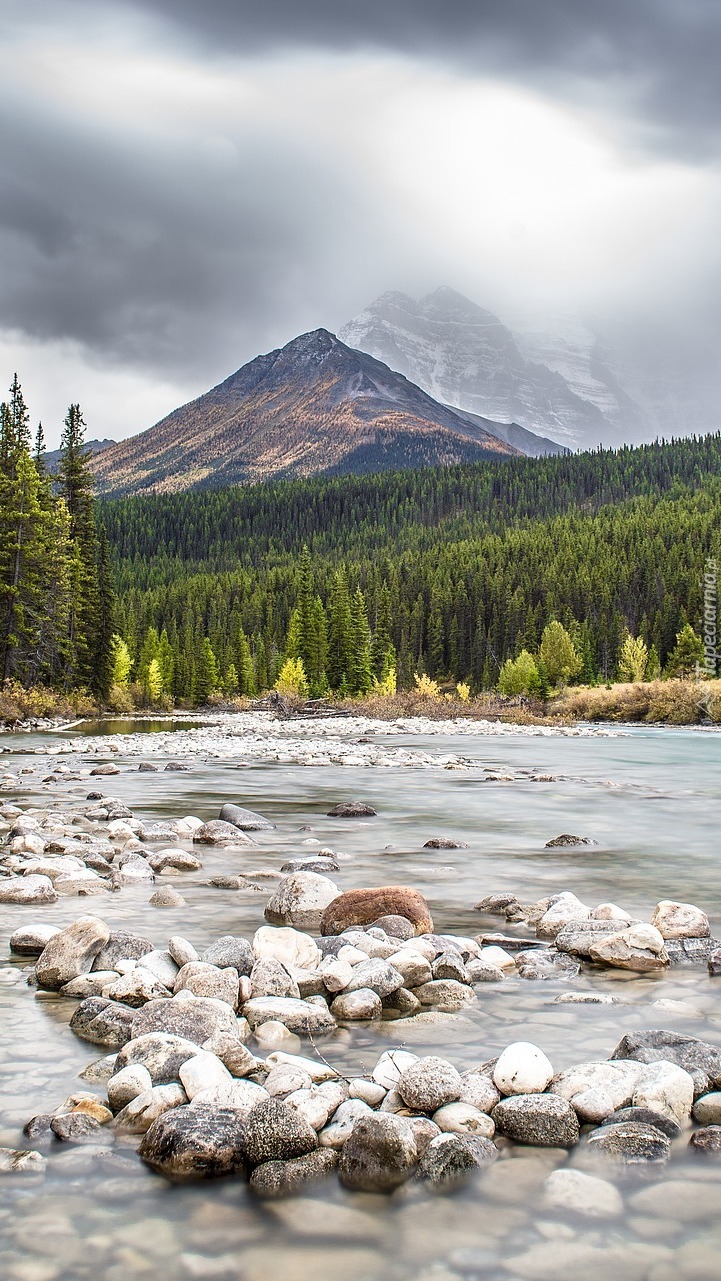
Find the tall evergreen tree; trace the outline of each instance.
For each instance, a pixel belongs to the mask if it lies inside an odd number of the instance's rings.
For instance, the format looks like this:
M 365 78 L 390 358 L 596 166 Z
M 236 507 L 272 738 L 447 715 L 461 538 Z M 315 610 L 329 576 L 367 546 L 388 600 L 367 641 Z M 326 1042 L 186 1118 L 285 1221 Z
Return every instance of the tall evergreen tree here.
M 330 687 L 335 691 L 346 691 L 349 687 L 349 676 L 352 659 L 353 645 L 353 631 L 349 591 L 345 571 L 341 568 L 335 574 L 332 582 L 329 607 L 327 675 Z
M 73 607 L 71 617 L 71 637 L 75 652 L 75 667 L 76 683 L 98 690 L 101 609 L 97 554 L 97 538 L 93 494 L 93 482 L 89 464 L 91 455 L 84 442 L 85 423 L 78 403 L 70 405 L 65 419 L 61 440 L 61 455 L 58 473 L 58 488 L 67 505 L 70 518 L 70 532 L 76 551 L 76 568 Z
M 368 693 L 372 684 L 370 641 L 370 634 L 365 599 L 359 586 L 353 595 L 351 605 L 351 654 L 348 672 L 348 685 L 352 693 L 363 695 Z

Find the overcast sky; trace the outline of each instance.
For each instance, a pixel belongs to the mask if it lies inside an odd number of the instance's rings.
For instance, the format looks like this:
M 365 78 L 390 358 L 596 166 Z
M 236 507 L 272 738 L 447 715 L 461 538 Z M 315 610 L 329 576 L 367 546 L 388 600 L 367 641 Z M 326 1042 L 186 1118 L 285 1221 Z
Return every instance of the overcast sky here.
M 320 324 L 335 330 L 386 288 L 418 294 L 448 283 L 504 317 L 539 310 L 641 311 L 700 334 L 716 350 L 721 333 L 721 76 L 721 4 L 716 0 L 324 0 L 20 0 L 0 0 L 0 378 L 5 386 L 17 368 L 34 418 L 41 416 L 52 444 L 68 401 L 81 400 L 92 437 L 134 434 L 254 356 Z

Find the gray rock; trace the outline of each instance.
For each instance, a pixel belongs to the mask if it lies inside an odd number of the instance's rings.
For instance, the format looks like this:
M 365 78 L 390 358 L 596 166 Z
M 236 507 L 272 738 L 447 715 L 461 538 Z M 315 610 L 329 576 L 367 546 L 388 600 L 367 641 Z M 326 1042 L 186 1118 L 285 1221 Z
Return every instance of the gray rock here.
M 518 973 L 521 978 L 529 980 L 567 980 L 576 976 L 580 970 L 580 961 L 553 948 L 545 949 L 534 948 L 516 953 L 515 960 Z
M 404 985 L 404 976 L 389 962 L 380 958 L 372 958 L 353 967 L 353 975 L 345 990 L 347 992 L 353 992 L 362 989 L 369 989 L 382 998 L 388 996 Z
M 331 1013 L 338 1021 L 367 1021 L 380 1018 L 382 1014 L 383 1004 L 377 993 L 368 988 L 362 988 L 352 991 L 348 990 L 335 997 L 330 1008 Z
M 138 767 L 139 772 L 158 772 L 159 767 L 151 762 L 142 762 Z
M 571 923 L 562 929 L 556 936 L 554 943 L 557 950 L 588 961 L 591 955 L 591 948 L 597 944 L 600 938 L 618 933 L 620 923 L 616 920 L 605 920 L 587 919 Z
M 224 846 L 251 846 L 256 843 L 235 825 L 221 820 L 211 820 L 211 821 L 194 830 L 192 837 L 194 843 Z
M 516 895 L 508 892 L 499 892 L 488 895 L 474 905 L 474 910 L 490 914 L 501 915 L 505 916 L 508 909 L 520 907 L 520 902 Z
M 679 1124 L 669 1117 L 661 1114 L 648 1107 L 638 1106 L 629 1106 L 617 1110 L 602 1122 L 603 1126 L 613 1125 L 634 1122 L 654 1127 L 669 1138 L 675 1138 L 682 1132 Z
M 466 1179 L 475 1172 L 488 1166 L 498 1158 L 498 1150 L 491 1140 L 480 1137 L 462 1136 L 458 1134 L 444 1133 L 432 1139 L 420 1160 L 419 1173 L 424 1180 L 438 1187 L 444 1187 L 456 1184 Z
M 655 1029 L 646 1031 L 633 1032 L 625 1036 L 614 1050 L 610 1059 L 630 1059 L 649 1064 L 662 1059 L 676 1064 L 691 1074 L 697 1071 L 704 1073 L 714 1089 L 721 1088 L 721 1048 L 699 1039 L 663 1029 Z
M 414 994 L 423 1006 L 434 1007 L 440 1011 L 453 1012 L 460 1010 L 466 1005 L 474 1002 L 476 998 L 472 988 L 455 980 L 449 979 L 434 980 L 414 988 Z
M 122 975 L 103 988 L 103 994 L 112 1000 L 119 1001 L 134 1008 L 139 1008 L 148 1001 L 170 996 L 170 991 L 156 979 L 154 975 L 139 965 L 128 973 Z
M 198 997 L 209 998 L 227 1003 L 233 1010 L 237 1009 L 239 998 L 239 980 L 237 971 L 231 968 L 222 969 L 204 962 L 196 961 L 183 966 L 176 976 L 173 990 L 177 994 L 184 991 L 192 993 Z
M 86 1143 L 97 1141 L 101 1126 L 98 1120 L 84 1112 L 72 1112 L 53 1117 L 50 1128 L 54 1136 L 60 1141 Z
M 405 917 L 397 915 L 387 915 L 377 919 L 373 924 L 371 928 L 379 928 L 383 930 L 386 935 L 392 939 L 395 938 L 405 941 L 409 940 L 415 936 L 415 931 L 411 922 Z
M 468 984 L 470 980 L 468 970 L 460 955 L 454 951 L 448 950 L 436 957 L 432 964 L 432 970 L 433 978 L 437 980 L 449 979 Z
M 220 810 L 219 819 L 236 827 L 242 831 L 250 831 L 273 830 L 275 826 L 272 822 L 253 811 L 232 803 L 225 803 Z
M 130 1039 L 120 1050 L 115 1061 L 115 1074 L 129 1066 L 142 1065 L 147 1068 L 154 1086 L 178 1080 L 179 1070 L 183 1063 L 198 1053 L 199 1045 L 181 1036 L 160 1032 L 152 1032 Z
M 542 1093 L 516 1095 L 502 1100 L 492 1111 L 491 1116 L 499 1133 L 518 1142 L 534 1146 L 544 1146 L 566 1148 L 574 1146 L 578 1141 L 580 1132 L 577 1116 L 570 1103 L 556 1095 Z
M 697 1099 L 693 1108 L 693 1119 L 703 1126 L 721 1125 L 721 1092 L 715 1091 L 703 1095 Z
M 70 1020 L 70 1028 L 80 1039 L 95 1044 L 116 1048 L 123 1047 L 131 1038 L 131 1029 L 137 1016 L 134 1010 L 124 1005 L 102 997 L 90 997 L 80 1003 Z
M 284 1161 L 303 1156 L 315 1150 L 318 1145 L 318 1137 L 312 1126 L 293 1108 L 278 1098 L 270 1098 L 253 1107 L 247 1117 L 244 1144 L 247 1161 L 253 1167 L 269 1161 Z
M 418 1154 L 412 1126 L 406 1118 L 388 1113 L 367 1113 L 356 1120 L 351 1133 L 343 1146 L 339 1164 L 340 1182 L 349 1189 L 376 1192 L 389 1192 L 404 1183 L 414 1171 Z
M 147 861 L 153 872 L 160 874 L 169 868 L 180 871 L 199 871 L 203 865 L 201 859 L 189 852 L 179 848 L 170 847 L 159 851 L 153 852 L 148 855 Z
M 265 912 L 266 919 L 274 924 L 297 926 L 307 928 L 318 928 L 325 910 L 340 894 L 338 887 L 328 878 L 312 872 L 296 872 L 287 876 L 281 881 L 266 907 Z
M 299 999 L 300 993 L 298 985 L 280 961 L 270 957 L 264 957 L 255 962 L 250 976 L 251 986 L 251 998 L 270 996 Z
M 669 958 L 661 934 L 652 926 L 641 923 L 620 930 L 616 933 L 599 939 L 590 948 L 590 959 L 597 964 L 641 973 L 662 970 L 668 966 Z
M 280 871 L 284 874 L 306 871 L 317 873 L 336 872 L 340 871 L 340 865 L 335 858 L 328 856 L 317 856 L 311 857 L 290 859 L 282 865 Z
M 462 1090 L 463 1082 L 460 1074 L 452 1064 L 438 1056 L 426 1056 L 404 1069 L 398 1081 L 397 1089 L 404 1103 L 412 1109 L 428 1113 L 433 1113 L 446 1104 L 459 1100 Z
M 97 766 L 90 770 L 90 776 L 98 776 L 115 775 L 120 774 L 121 770 L 118 766 L 111 763 L 106 763 Z
M 123 930 L 115 930 L 110 932 L 107 940 L 103 947 L 96 953 L 92 966 L 92 970 L 115 970 L 119 961 L 133 959 L 139 959 L 154 949 L 153 941 L 144 936 Z
M 241 1114 L 233 1109 L 196 1105 L 184 1105 L 164 1114 L 154 1121 L 144 1136 L 139 1149 L 140 1156 L 148 1165 L 169 1177 L 178 1180 L 216 1177 L 229 1174 L 244 1174 L 246 1169 L 245 1158 L 245 1126 Z
M 327 1177 L 337 1169 L 338 1161 L 338 1153 L 330 1148 L 321 1148 L 302 1156 L 288 1161 L 276 1160 L 266 1162 L 256 1167 L 252 1173 L 249 1182 L 250 1189 L 255 1195 L 264 1199 L 273 1199 L 295 1194 L 302 1191 L 308 1184 L 317 1182 Z
M 374 808 L 367 804 L 358 802 L 339 803 L 327 812 L 327 816 L 349 818 L 377 816 L 377 812 Z
M 55 902 L 58 896 L 51 880 L 46 875 L 16 876 L 0 879 L 0 903 L 13 903 L 17 904 L 32 903 L 48 903 Z
M 721 945 L 712 951 L 709 955 L 707 964 L 709 973 L 713 976 L 721 975 Z
M 25 1174 L 40 1176 L 44 1174 L 47 1163 L 46 1158 L 36 1151 L 28 1150 L 17 1150 L 1 1147 L 0 1152 L 0 1173 Z
M 159 981 L 166 987 L 172 990 L 179 971 L 177 964 L 168 950 L 154 950 L 145 954 L 141 959 L 142 965 Z
M 180 893 L 176 889 L 171 886 L 163 886 L 153 893 L 148 901 L 150 906 L 161 908 L 164 907 L 181 907 L 186 905 L 186 901 Z
M 132 1024 L 132 1038 L 137 1038 L 151 1032 L 165 1032 L 185 1038 L 201 1047 L 215 1032 L 224 1031 L 237 1035 L 236 1018 L 231 1008 L 224 1002 L 202 997 L 194 997 L 187 993 L 182 993 L 169 1000 L 149 1001 L 143 1008 L 135 1013 Z
M 332 1031 L 336 1026 L 335 1019 L 326 1006 L 298 1000 L 274 997 L 254 998 L 243 1005 L 243 1014 L 254 1031 L 264 1023 L 271 1021 L 279 1021 L 292 1033 L 315 1035 Z
M 471 847 L 465 842 L 447 837 L 434 837 L 425 842 L 423 846 L 424 849 L 436 849 L 440 850 L 461 849 L 467 849 Z
M 671 939 L 666 940 L 665 945 L 671 966 L 692 965 L 707 963 L 710 969 L 710 959 L 716 950 L 721 948 L 720 940 L 710 937 L 691 937 Z
M 616 1165 L 632 1165 L 650 1162 L 659 1164 L 667 1161 L 670 1154 L 670 1139 L 655 1126 L 638 1121 L 630 1121 L 620 1123 L 604 1125 L 589 1135 L 586 1141 L 585 1150 L 588 1154 L 605 1159 Z
M 60 932 L 58 927 L 47 925 L 22 926 L 11 935 L 9 943 L 11 952 L 17 955 L 38 956 L 42 953 L 47 944 L 53 936 Z
M 167 950 L 170 957 L 176 966 L 176 972 L 185 965 L 189 963 L 200 959 L 209 960 L 205 956 L 201 958 L 192 943 L 182 936 L 174 935 L 168 939 L 168 946 Z M 211 961 L 209 963 L 217 964 L 217 962 Z
M 578 836 L 570 834 L 563 834 L 546 842 L 545 848 L 549 849 L 554 848 L 589 846 L 598 846 L 598 842 L 591 838 Z
M 721 1154 L 721 1125 L 710 1125 L 696 1131 L 691 1137 L 690 1144 L 695 1151 L 706 1153 Z

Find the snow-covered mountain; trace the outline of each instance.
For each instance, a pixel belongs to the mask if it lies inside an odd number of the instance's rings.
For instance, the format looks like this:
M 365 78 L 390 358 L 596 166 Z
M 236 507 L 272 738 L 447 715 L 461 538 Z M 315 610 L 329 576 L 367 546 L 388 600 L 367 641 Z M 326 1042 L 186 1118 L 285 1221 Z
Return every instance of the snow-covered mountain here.
M 661 436 L 681 435 L 718 429 L 718 416 L 699 392 L 689 362 L 671 337 L 626 323 L 558 315 L 520 322 L 509 328 L 498 317 L 445 286 L 417 301 L 397 291 L 384 294 L 338 332 L 345 343 L 382 359 L 440 400 L 455 407 L 496 420 L 513 423 L 572 448 L 635 443 Z

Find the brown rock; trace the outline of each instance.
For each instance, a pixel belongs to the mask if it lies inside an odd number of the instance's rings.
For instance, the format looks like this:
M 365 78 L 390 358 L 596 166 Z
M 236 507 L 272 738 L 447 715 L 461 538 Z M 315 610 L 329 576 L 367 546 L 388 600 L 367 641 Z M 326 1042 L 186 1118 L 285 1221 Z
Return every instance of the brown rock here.
M 351 927 L 368 925 L 385 915 L 402 916 L 411 922 L 417 936 L 433 931 L 433 924 L 428 905 L 420 892 L 405 886 L 389 886 L 385 887 L 352 890 L 338 896 L 324 911 L 321 921 L 321 935 L 336 935 Z

